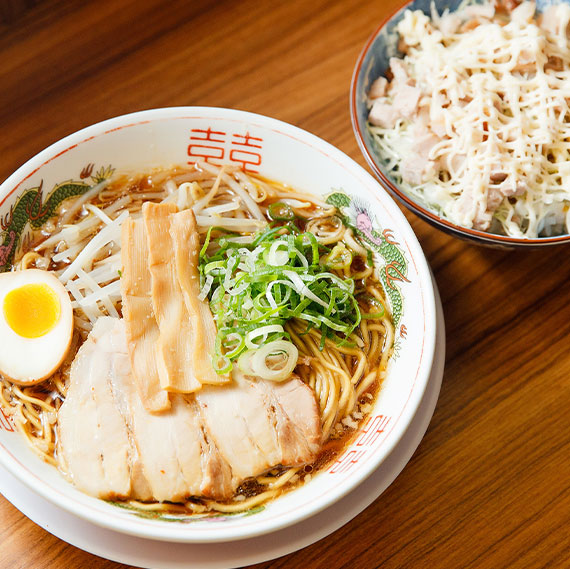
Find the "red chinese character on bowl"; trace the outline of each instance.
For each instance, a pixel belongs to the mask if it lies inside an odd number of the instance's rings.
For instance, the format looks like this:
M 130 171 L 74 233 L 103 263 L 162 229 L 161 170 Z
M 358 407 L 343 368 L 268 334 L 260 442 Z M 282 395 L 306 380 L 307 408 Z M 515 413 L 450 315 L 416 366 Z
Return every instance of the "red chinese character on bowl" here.
M 261 151 L 250 149 L 261 149 L 262 147 L 261 143 L 263 139 L 250 135 L 248 131 L 245 135 L 233 134 L 232 144 L 232 148 L 230 152 L 230 160 L 240 164 L 245 171 L 257 173 L 258 171 L 257 167 L 261 165 L 262 160 Z
M 223 160 L 225 153 L 225 147 L 226 133 L 222 131 L 214 131 L 209 127 L 206 129 L 192 129 L 190 137 L 191 142 L 188 147 L 187 153 L 189 157 L 194 159 L 201 158 L 207 162 L 214 160 Z M 189 163 L 196 162 L 194 160 Z

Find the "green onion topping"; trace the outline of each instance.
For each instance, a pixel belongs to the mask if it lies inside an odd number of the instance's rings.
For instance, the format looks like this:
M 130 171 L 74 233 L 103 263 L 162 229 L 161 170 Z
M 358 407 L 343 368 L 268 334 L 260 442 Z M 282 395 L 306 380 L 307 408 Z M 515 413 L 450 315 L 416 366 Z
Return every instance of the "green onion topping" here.
M 268 213 L 271 219 L 277 221 L 290 221 L 294 219 L 295 215 L 292 209 L 288 204 L 281 202 L 276 202 L 271 204 L 268 208 Z
M 215 369 L 220 373 L 227 373 L 239 358 L 242 371 L 258 372 L 266 369 L 266 378 L 280 381 L 289 376 L 297 361 L 297 352 L 283 326 L 293 317 L 307 322 L 305 333 L 314 328 L 321 332 L 321 350 L 328 337 L 340 344 L 349 342 L 349 337 L 362 320 L 361 311 L 354 295 L 355 285 L 352 279 L 340 277 L 329 271 L 351 266 L 352 252 L 342 244 L 336 245 L 332 250 L 319 244 L 313 233 L 302 232 L 292 222 L 257 232 L 250 244 L 236 243 L 226 234 L 213 240 L 210 229 L 200 255 L 201 299 L 208 298 L 218 330 L 213 358 Z M 287 204 L 276 203 L 274 208 L 285 206 L 292 212 Z M 274 218 L 275 211 L 269 213 Z

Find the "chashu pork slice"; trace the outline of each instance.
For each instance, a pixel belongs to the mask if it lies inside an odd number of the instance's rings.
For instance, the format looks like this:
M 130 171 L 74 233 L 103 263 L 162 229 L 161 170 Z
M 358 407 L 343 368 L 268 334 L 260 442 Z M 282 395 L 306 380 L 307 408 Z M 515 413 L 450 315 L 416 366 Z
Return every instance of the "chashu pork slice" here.
M 72 365 L 70 387 L 58 416 L 58 458 L 60 469 L 82 491 L 103 499 L 137 499 L 143 501 L 180 501 L 192 496 L 202 496 L 215 499 L 229 498 L 235 489 L 230 468 L 203 427 L 201 415 L 196 402 L 181 395 L 172 394 L 171 410 L 157 414 L 151 412 L 145 407 L 132 377 L 124 321 L 104 316 L 97 321 L 87 340 L 80 349 Z
M 222 498 L 231 494 L 231 473 L 226 465 L 220 458 L 216 448 L 210 448 L 210 442 L 203 431 L 200 416 L 193 401 L 186 399 L 183 395 L 171 394 L 171 408 L 168 412 L 159 414 L 149 413 L 140 400 L 137 391 L 127 378 L 121 377 L 117 383 L 118 400 L 132 435 L 132 442 L 140 459 L 141 467 L 149 486 L 152 499 L 159 501 L 182 501 L 192 496 L 204 496 L 212 498 Z M 132 496 L 138 499 L 149 499 L 143 496 Z M 211 482 L 212 477 L 216 483 Z
M 231 467 L 233 485 L 237 487 L 241 481 L 254 473 L 261 473 L 281 463 L 281 455 L 277 438 L 271 415 L 271 410 L 267 407 L 254 383 L 243 376 L 234 372 L 232 384 L 222 389 L 204 386 L 202 390 L 194 395 L 205 425 L 220 452 Z
M 58 416 L 58 458 L 61 468 L 76 486 L 85 492 L 103 499 L 128 498 L 146 501 L 182 501 L 192 496 L 222 500 L 231 498 L 236 489 L 245 479 L 259 475 L 278 465 L 295 466 L 313 461 L 320 447 L 321 433 L 319 413 L 312 390 L 296 378 L 278 384 L 234 373 L 234 382 L 225 386 L 205 386 L 195 394 L 171 394 L 171 409 L 161 413 L 150 412 L 143 403 L 131 373 L 124 320 L 104 316 L 98 321 L 73 362 L 69 390 Z
M 132 451 L 127 426 L 118 407 L 113 393 L 111 381 L 114 376 L 132 377 L 128 359 L 118 346 L 112 333 L 116 318 L 101 318 L 96 323 L 89 337 L 79 350 L 71 366 L 70 383 L 65 401 L 58 412 L 58 443 L 57 456 L 61 469 L 81 491 L 100 498 L 128 498 L 132 492 L 131 475 Z
M 246 478 L 261 474 L 278 465 L 297 466 L 314 461 L 321 446 L 322 432 L 318 407 L 312 390 L 299 379 L 294 377 L 282 383 L 268 381 L 243 375 L 239 370 L 234 370 L 232 385 L 222 388 L 205 387 L 194 396 L 200 407 L 205 425 L 223 456 L 231 467 L 235 487 Z
M 320 414 L 312 389 L 296 377 L 284 382 L 272 382 L 259 380 L 256 385 L 263 392 L 265 405 L 273 411 L 274 424 L 281 452 L 282 464 L 287 465 L 299 465 L 308 463 L 315 459 L 322 442 L 322 434 Z

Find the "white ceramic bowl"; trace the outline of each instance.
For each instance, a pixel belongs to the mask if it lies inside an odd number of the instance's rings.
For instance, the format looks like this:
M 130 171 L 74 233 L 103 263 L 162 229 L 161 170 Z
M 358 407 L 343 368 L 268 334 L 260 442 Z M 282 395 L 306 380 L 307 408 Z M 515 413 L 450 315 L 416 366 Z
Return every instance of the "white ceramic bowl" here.
M 30 160 L 3 183 L 0 189 L 0 220 L 5 222 L 12 207 L 38 219 L 52 189 L 63 181 L 85 179 L 102 168 L 112 166 L 116 171 L 147 170 L 151 167 L 193 163 L 197 157 L 215 162 L 231 161 L 302 190 L 325 196 L 334 193 L 344 203 L 343 212 L 352 222 L 363 239 L 376 249 L 379 272 L 385 276 L 397 321 L 396 355 L 390 363 L 389 372 L 369 418 L 351 446 L 326 470 L 313 477 L 310 482 L 270 503 L 254 514 L 178 520 L 152 519 L 83 494 L 66 482 L 56 469 L 41 461 L 30 449 L 4 416 L 0 413 L 0 463 L 33 491 L 75 515 L 101 526 L 140 537 L 176 542 L 210 542 L 242 539 L 275 531 L 317 513 L 347 494 L 370 475 L 398 443 L 418 408 L 430 375 L 434 355 L 436 322 L 434 292 L 427 263 L 415 235 L 393 200 L 367 172 L 340 151 L 311 134 L 276 120 L 240 111 L 212 108 L 169 108 L 146 111 L 119 117 L 88 127 L 57 142 Z M 27 219 L 15 216 L 0 238 L 0 264 L 8 262 L 13 252 L 10 243 L 19 243 L 26 230 L 21 231 Z M 27 191 L 41 186 L 42 200 L 29 200 L 27 210 L 17 203 Z

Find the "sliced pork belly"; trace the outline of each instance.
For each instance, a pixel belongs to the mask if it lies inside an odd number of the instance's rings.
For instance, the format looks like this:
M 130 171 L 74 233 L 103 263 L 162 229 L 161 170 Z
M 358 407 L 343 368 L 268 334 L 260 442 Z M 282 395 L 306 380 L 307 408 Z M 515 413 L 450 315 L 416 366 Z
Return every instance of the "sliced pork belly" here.
M 131 375 L 126 353 L 121 352 L 111 336 L 116 320 L 111 318 L 101 318 L 96 323 L 86 342 L 82 345 L 71 367 L 70 383 L 66 399 L 58 413 L 58 449 L 57 456 L 63 470 L 80 490 L 101 498 L 125 498 L 131 495 L 131 449 L 127 427 L 115 400 L 111 385 L 111 378 L 123 374 L 130 379 Z
M 281 451 L 281 464 L 298 465 L 310 462 L 314 459 L 320 447 L 322 434 L 320 420 L 320 416 L 312 390 L 299 379 L 291 379 L 284 382 L 270 382 L 259 380 L 255 382 L 264 395 L 266 406 L 274 412 L 275 428 Z
M 149 496 L 132 496 L 142 500 L 151 498 L 160 501 L 169 500 L 178 501 L 193 493 L 199 494 L 200 466 L 200 446 L 191 421 L 184 421 L 179 398 L 173 396 L 169 413 L 153 414 L 147 412 L 132 385 L 125 381 L 117 384 L 117 390 L 121 405 L 125 410 L 125 419 L 132 434 L 132 442 L 140 458 L 141 469 L 148 484 Z M 187 455 L 179 457 L 175 428 L 183 429 L 185 434 L 187 427 L 191 427 L 187 434 L 188 442 L 185 449 Z M 185 478 L 181 462 L 186 456 L 197 465 L 188 480 Z
M 234 478 L 241 479 L 248 477 L 251 472 L 262 473 L 271 467 L 281 463 L 281 454 L 276 434 L 271 410 L 267 407 L 263 394 L 255 383 L 238 374 L 234 374 L 234 380 L 232 384 L 223 389 L 205 387 L 194 396 L 200 408 L 205 425 L 223 456 L 230 466 Z
M 224 497 L 232 493 L 231 474 L 224 464 L 220 465 L 217 449 L 211 449 L 202 428 L 200 415 L 193 401 L 177 394 L 171 395 L 171 408 L 168 413 L 154 414 L 148 412 L 142 404 L 136 390 L 126 377 L 121 377 L 116 385 L 121 407 L 125 409 L 124 416 L 132 436 L 132 444 L 136 449 L 150 492 L 151 499 L 162 501 L 180 501 L 192 496 L 204 496 L 214 498 Z M 145 501 L 150 498 L 144 494 L 132 496 Z
M 263 473 L 276 465 L 293 466 L 313 461 L 320 447 L 321 431 L 319 412 L 312 390 L 296 378 L 282 383 L 267 382 L 236 373 L 233 382 L 226 386 L 205 386 L 195 394 L 171 394 L 171 409 L 162 413 L 152 413 L 143 404 L 131 373 L 124 320 L 107 317 L 98 320 L 88 339 L 81 348 L 72 367 L 71 382 L 66 400 L 59 413 L 58 456 L 61 468 L 81 490 L 101 498 L 130 498 L 145 501 L 182 501 L 192 496 L 227 500 L 245 479 Z
M 259 474 L 277 465 L 293 466 L 313 462 L 321 444 L 321 433 L 320 417 L 315 398 L 311 389 L 298 379 L 294 378 L 282 383 L 271 382 L 245 376 L 238 371 L 233 372 L 233 385 L 221 389 L 205 388 L 194 395 L 201 409 L 205 425 L 222 454 L 231 467 L 234 479 L 241 480 L 255 473 Z

